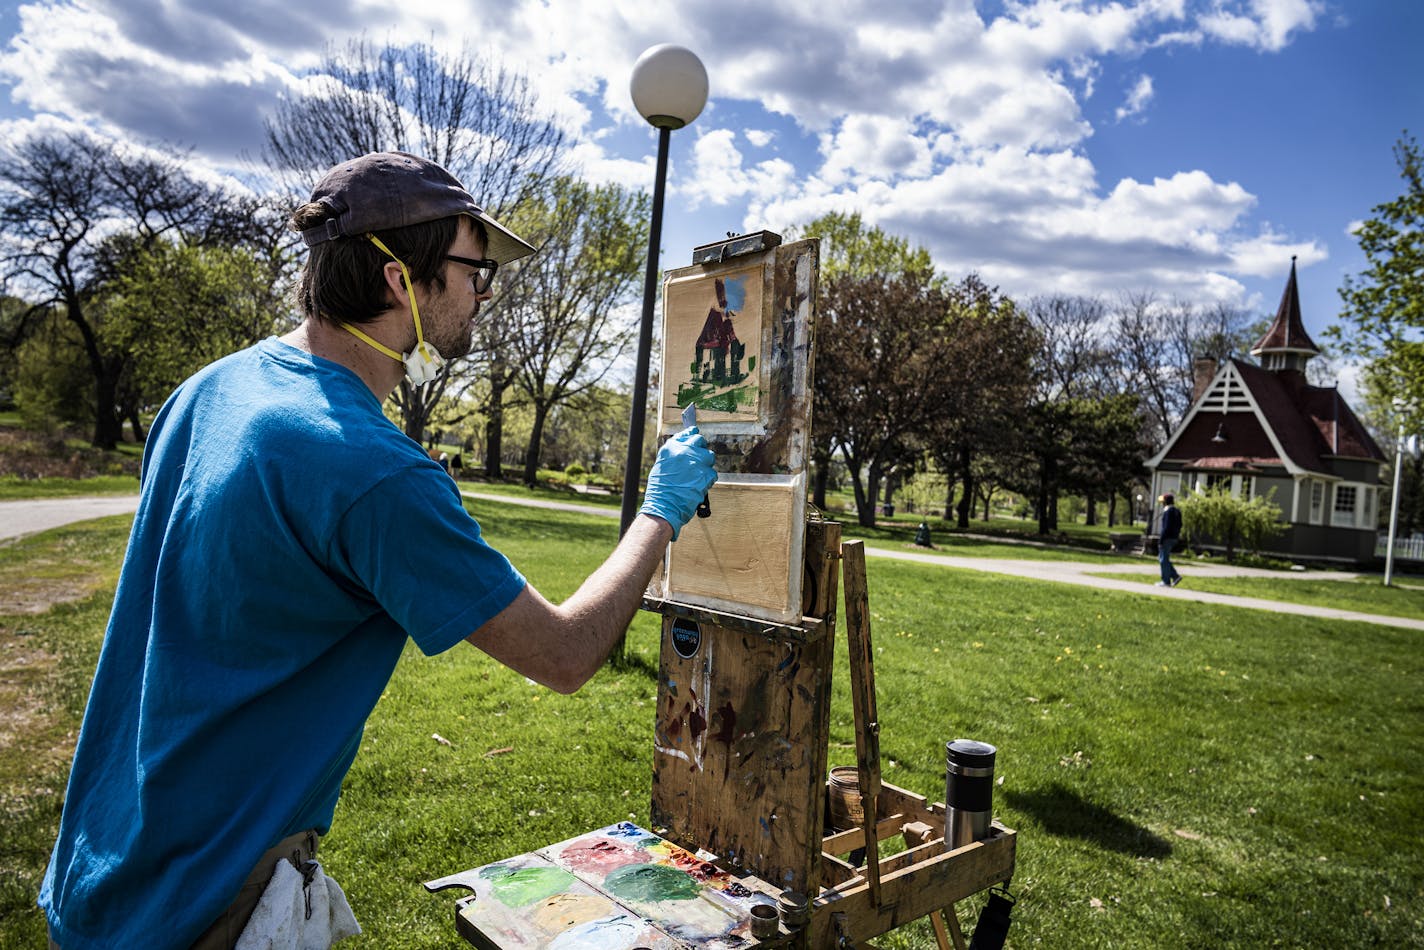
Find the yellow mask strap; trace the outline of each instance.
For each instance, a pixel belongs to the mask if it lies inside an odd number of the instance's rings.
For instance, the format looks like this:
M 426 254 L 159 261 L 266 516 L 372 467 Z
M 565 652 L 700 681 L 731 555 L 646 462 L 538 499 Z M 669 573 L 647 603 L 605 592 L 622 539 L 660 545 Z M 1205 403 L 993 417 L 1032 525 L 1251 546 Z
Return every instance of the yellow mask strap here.
M 374 339 L 355 326 L 348 323 L 342 322 L 340 326 L 378 351 L 398 362 L 404 363 L 402 355 Z
M 407 292 L 417 339 L 415 351 L 419 351 L 423 344 L 422 326 L 418 311 L 418 307 L 407 267 L 403 261 L 391 252 L 381 240 L 371 233 L 365 236 L 399 265 Z M 404 356 L 378 342 L 353 325 L 343 322 L 339 325 L 374 348 L 398 362 L 404 362 Z

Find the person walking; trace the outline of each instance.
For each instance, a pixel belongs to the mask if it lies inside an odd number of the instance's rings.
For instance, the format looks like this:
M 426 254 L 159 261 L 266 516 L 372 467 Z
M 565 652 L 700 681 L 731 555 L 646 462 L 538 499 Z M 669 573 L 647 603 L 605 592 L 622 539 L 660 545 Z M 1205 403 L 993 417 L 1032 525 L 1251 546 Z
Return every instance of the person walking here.
M 223 358 L 182 383 L 154 419 L 145 450 L 140 500 L 76 749 L 55 845 L 38 901 L 46 913 L 51 948 L 230 949 L 281 908 L 305 907 L 318 946 L 359 930 L 343 895 L 314 860 L 318 839 L 329 830 L 343 779 L 361 746 L 363 729 L 408 641 L 433 656 L 465 642 L 547 688 L 572 693 L 597 672 L 634 615 L 651 575 L 716 478 L 713 454 L 695 425 L 673 435 L 656 455 L 639 514 L 603 564 L 561 605 L 548 602 L 482 534 L 445 469 L 384 416 L 381 405 L 403 379 L 417 386 L 436 378 L 443 362 L 466 354 L 497 269 L 536 250 L 484 212 L 460 182 L 434 162 L 403 153 L 374 153 L 332 168 L 291 220 L 310 252 L 296 292 L 305 319 L 294 331 Z M 268 934 L 248 935 L 247 945 L 269 946 Z
M 1175 506 L 1173 493 L 1165 493 L 1160 498 L 1162 509 L 1159 520 L 1159 562 L 1161 579 L 1155 586 L 1174 587 L 1180 583 L 1181 578 L 1171 561 L 1170 554 L 1179 544 L 1182 522 L 1180 510 Z

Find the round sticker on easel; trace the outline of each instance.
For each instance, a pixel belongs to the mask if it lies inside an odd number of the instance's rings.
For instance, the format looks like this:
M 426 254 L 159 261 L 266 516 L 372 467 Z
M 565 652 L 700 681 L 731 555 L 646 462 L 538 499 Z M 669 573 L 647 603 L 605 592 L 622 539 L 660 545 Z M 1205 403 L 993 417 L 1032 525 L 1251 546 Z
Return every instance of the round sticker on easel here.
M 671 634 L 673 648 L 677 655 L 685 659 L 690 659 L 696 654 L 700 646 L 701 638 L 700 628 L 696 622 L 680 617 L 673 620 Z

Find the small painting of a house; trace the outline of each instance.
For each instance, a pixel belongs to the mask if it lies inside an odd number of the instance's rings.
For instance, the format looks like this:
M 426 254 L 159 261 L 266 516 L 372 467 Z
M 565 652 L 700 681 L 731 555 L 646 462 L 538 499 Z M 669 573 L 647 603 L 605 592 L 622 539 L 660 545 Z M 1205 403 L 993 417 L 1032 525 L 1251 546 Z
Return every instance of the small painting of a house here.
M 1242 498 L 1269 497 L 1290 527 L 1266 545 L 1269 552 L 1302 559 L 1357 564 L 1371 560 L 1375 551 L 1383 453 L 1335 386 L 1313 386 L 1306 379 L 1306 363 L 1321 352 L 1303 328 L 1294 260 L 1275 320 L 1250 352 L 1261 364 L 1233 358 L 1218 366 L 1214 360 L 1197 361 L 1194 403 L 1160 452 L 1146 463 L 1152 478 L 1152 497 L 1223 487 Z
M 756 418 L 759 383 L 757 371 L 763 323 L 761 283 L 764 277 L 760 267 L 692 280 L 669 282 L 667 302 L 664 415 L 675 418 L 677 412 L 689 405 L 697 405 L 700 419 Z

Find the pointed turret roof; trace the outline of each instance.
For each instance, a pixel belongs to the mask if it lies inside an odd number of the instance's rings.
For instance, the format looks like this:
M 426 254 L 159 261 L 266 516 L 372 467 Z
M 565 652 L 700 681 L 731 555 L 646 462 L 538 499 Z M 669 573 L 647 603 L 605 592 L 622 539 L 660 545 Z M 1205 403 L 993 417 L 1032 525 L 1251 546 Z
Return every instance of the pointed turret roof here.
M 1285 352 L 1302 353 L 1314 356 L 1321 351 L 1310 338 L 1304 329 L 1297 286 L 1295 255 L 1291 259 L 1290 275 L 1275 318 L 1265 334 L 1250 350 L 1251 355 L 1259 358 L 1264 352 Z

